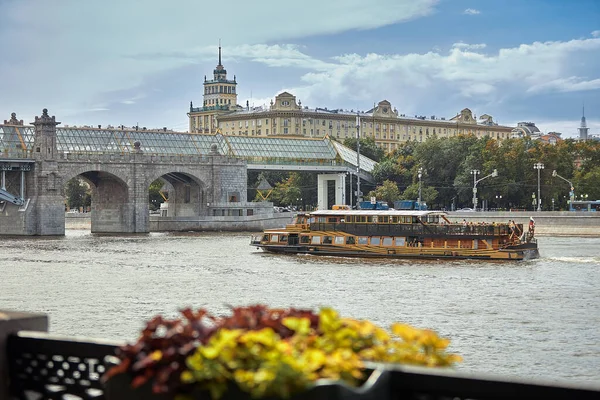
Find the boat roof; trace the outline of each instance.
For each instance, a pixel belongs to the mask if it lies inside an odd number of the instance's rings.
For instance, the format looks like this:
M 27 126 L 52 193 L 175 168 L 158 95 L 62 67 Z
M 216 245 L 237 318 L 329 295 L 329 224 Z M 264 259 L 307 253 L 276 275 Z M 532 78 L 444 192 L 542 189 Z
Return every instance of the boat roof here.
M 428 210 L 395 210 L 392 209 L 388 210 L 318 210 L 308 213 L 313 216 L 339 216 L 350 215 L 391 216 L 415 216 L 419 217 L 429 215 L 447 215 L 447 213 L 442 211 Z

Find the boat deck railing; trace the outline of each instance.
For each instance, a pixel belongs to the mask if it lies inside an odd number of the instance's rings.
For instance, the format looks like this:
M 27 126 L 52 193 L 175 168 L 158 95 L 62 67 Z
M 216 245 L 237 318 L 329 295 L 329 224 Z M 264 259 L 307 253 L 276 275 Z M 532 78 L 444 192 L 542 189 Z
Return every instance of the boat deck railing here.
M 438 237 L 461 236 L 466 238 L 473 237 L 489 237 L 510 236 L 512 232 L 516 237 L 521 235 L 523 231 L 523 224 L 516 224 L 513 228 L 506 224 L 492 225 L 434 224 L 395 224 L 373 223 L 369 224 L 361 223 L 326 223 L 314 222 L 310 224 L 311 231 L 340 231 L 359 236 L 363 235 L 367 236 L 376 235 L 403 236 L 419 236 L 423 235 L 433 237 Z
M 101 400 L 111 400 L 111 395 L 101 380 L 103 373 L 117 361 L 114 356 L 116 348 L 122 343 L 54 336 L 38 332 L 22 331 L 8 335 L 5 348 L 0 350 L 6 352 L 9 378 L 8 393 L 3 393 L 0 384 L 0 398 L 15 399 L 64 400 L 68 399 Z M 509 399 L 542 399 L 549 400 L 596 399 L 600 398 L 600 386 L 596 385 L 567 382 L 525 380 L 487 375 L 478 375 L 446 370 L 385 365 L 381 366 L 389 377 L 387 390 L 388 394 L 383 400 L 401 399 L 407 400 L 471 399 L 486 400 Z

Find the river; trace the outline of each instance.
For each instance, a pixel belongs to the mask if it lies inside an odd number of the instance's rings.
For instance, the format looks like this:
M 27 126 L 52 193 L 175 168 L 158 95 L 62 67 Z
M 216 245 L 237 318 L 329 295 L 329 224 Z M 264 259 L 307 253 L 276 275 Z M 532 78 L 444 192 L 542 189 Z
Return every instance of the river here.
M 517 263 L 469 261 L 422 261 L 345 259 L 271 255 L 249 246 L 250 234 L 202 233 L 156 233 L 126 236 L 107 236 L 74 229 L 57 238 L 3 238 L 0 242 L 0 309 L 48 313 L 51 333 L 133 341 L 145 322 L 157 313 L 175 317 L 178 309 L 186 306 L 205 307 L 217 314 L 227 312 L 228 306 L 261 303 L 279 307 L 291 306 L 316 309 L 321 306 L 333 306 L 344 316 L 369 319 L 386 328 L 397 320 L 422 328 L 431 328 L 451 340 L 450 349 L 465 358 L 457 370 L 514 376 L 588 382 L 600 382 L 600 238 L 539 237 L 541 259 Z

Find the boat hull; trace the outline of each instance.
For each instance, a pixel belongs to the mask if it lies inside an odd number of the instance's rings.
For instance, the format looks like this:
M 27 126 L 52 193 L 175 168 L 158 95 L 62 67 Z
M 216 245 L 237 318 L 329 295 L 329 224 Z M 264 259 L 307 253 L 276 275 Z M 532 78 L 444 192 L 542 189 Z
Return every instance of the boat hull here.
M 539 252 L 535 243 L 529 243 L 497 250 L 455 249 L 433 248 L 415 248 L 387 249 L 384 251 L 353 249 L 346 247 L 324 246 L 307 246 L 273 245 L 257 243 L 253 243 L 254 246 L 268 252 L 282 254 L 304 254 L 320 256 L 354 257 L 361 258 L 406 259 L 468 259 L 491 260 L 511 260 L 518 261 L 539 258 Z

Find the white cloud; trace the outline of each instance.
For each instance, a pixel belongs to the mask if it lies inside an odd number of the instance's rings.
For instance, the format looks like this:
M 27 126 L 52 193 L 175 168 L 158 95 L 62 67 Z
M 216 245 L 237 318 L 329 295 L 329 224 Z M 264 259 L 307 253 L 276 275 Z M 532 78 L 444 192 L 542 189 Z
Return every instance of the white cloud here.
M 596 30 L 592 32 L 591 31 L 591 35 L 594 37 L 600 37 L 600 30 Z
M 468 8 L 463 11 L 463 14 L 470 15 L 476 15 L 482 13 L 479 10 L 470 8 Z
M 223 6 L 223 13 L 218 17 L 209 12 L 205 3 L 194 0 L 180 0 L 176 6 L 161 0 L 146 0 L 143 7 L 131 0 L 106 0 L 102 2 L 67 0 L 51 4 L 44 0 L 0 2 L 0 12 L 4 21 L 0 28 L 0 49 L 11 49 L 11 60 L 0 61 L 0 74 L 5 92 L 19 93 L 25 104 L 16 104 L 13 96 L 0 98 L 0 109 L 25 109 L 32 114 L 31 98 L 36 100 L 35 111 L 47 105 L 64 117 L 64 111 L 99 107 L 104 94 L 122 91 L 140 86 L 147 78 L 188 65 L 195 64 L 209 56 L 205 50 L 220 38 L 227 47 L 240 46 L 239 53 L 243 53 L 244 45 L 331 34 L 353 30 L 372 29 L 425 16 L 433 12 L 438 0 L 376 0 L 369 2 L 361 0 L 330 1 L 306 0 L 293 9 L 292 17 L 289 5 L 275 0 L 264 0 L 260 2 L 230 2 Z M 267 54 L 245 57 L 276 66 L 284 66 L 302 63 L 293 47 L 277 49 L 279 57 L 275 61 Z M 283 51 L 288 51 L 289 58 L 282 57 Z M 292 23 L 295 21 L 310 21 L 310 23 Z M 210 59 L 214 61 L 215 53 L 210 53 Z
M 475 50 L 482 49 L 486 48 L 486 44 L 483 43 L 479 44 L 468 44 L 463 42 L 453 43 L 452 47 L 467 50 Z
M 593 90 L 600 89 L 600 79 L 595 79 L 586 81 L 578 77 L 572 76 L 567 78 L 561 78 L 530 87 L 527 91 L 535 93 L 546 92 L 569 92 Z
M 449 116 L 465 103 L 475 102 L 474 106 L 480 106 L 490 113 L 489 107 L 496 107 L 506 99 L 517 98 L 542 92 L 559 92 L 592 90 L 600 88 L 600 79 L 583 79 L 572 74 L 576 69 L 572 61 L 588 54 L 600 61 L 600 38 L 570 40 L 566 42 L 537 42 L 499 50 L 493 54 L 482 54 L 470 50 L 486 47 L 482 44 L 472 45 L 457 42 L 447 54 L 432 52 L 421 54 L 390 55 L 368 54 L 363 56 L 356 54 L 348 54 L 335 57 L 328 62 L 297 54 L 301 49 L 295 48 L 292 52 L 284 46 L 260 48 L 270 54 L 268 61 L 263 61 L 268 65 L 279 64 L 278 58 L 284 59 L 288 66 L 315 67 L 301 76 L 302 83 L 288 90 L 301 98 L 306 105 L 354 108 L 359 104 L 366 109 L 365 100 L 387 99 L 402 112 L 411 114 L 437 106 Z M 252 57 L 253 51 L 246 49 L 243 57 Z

